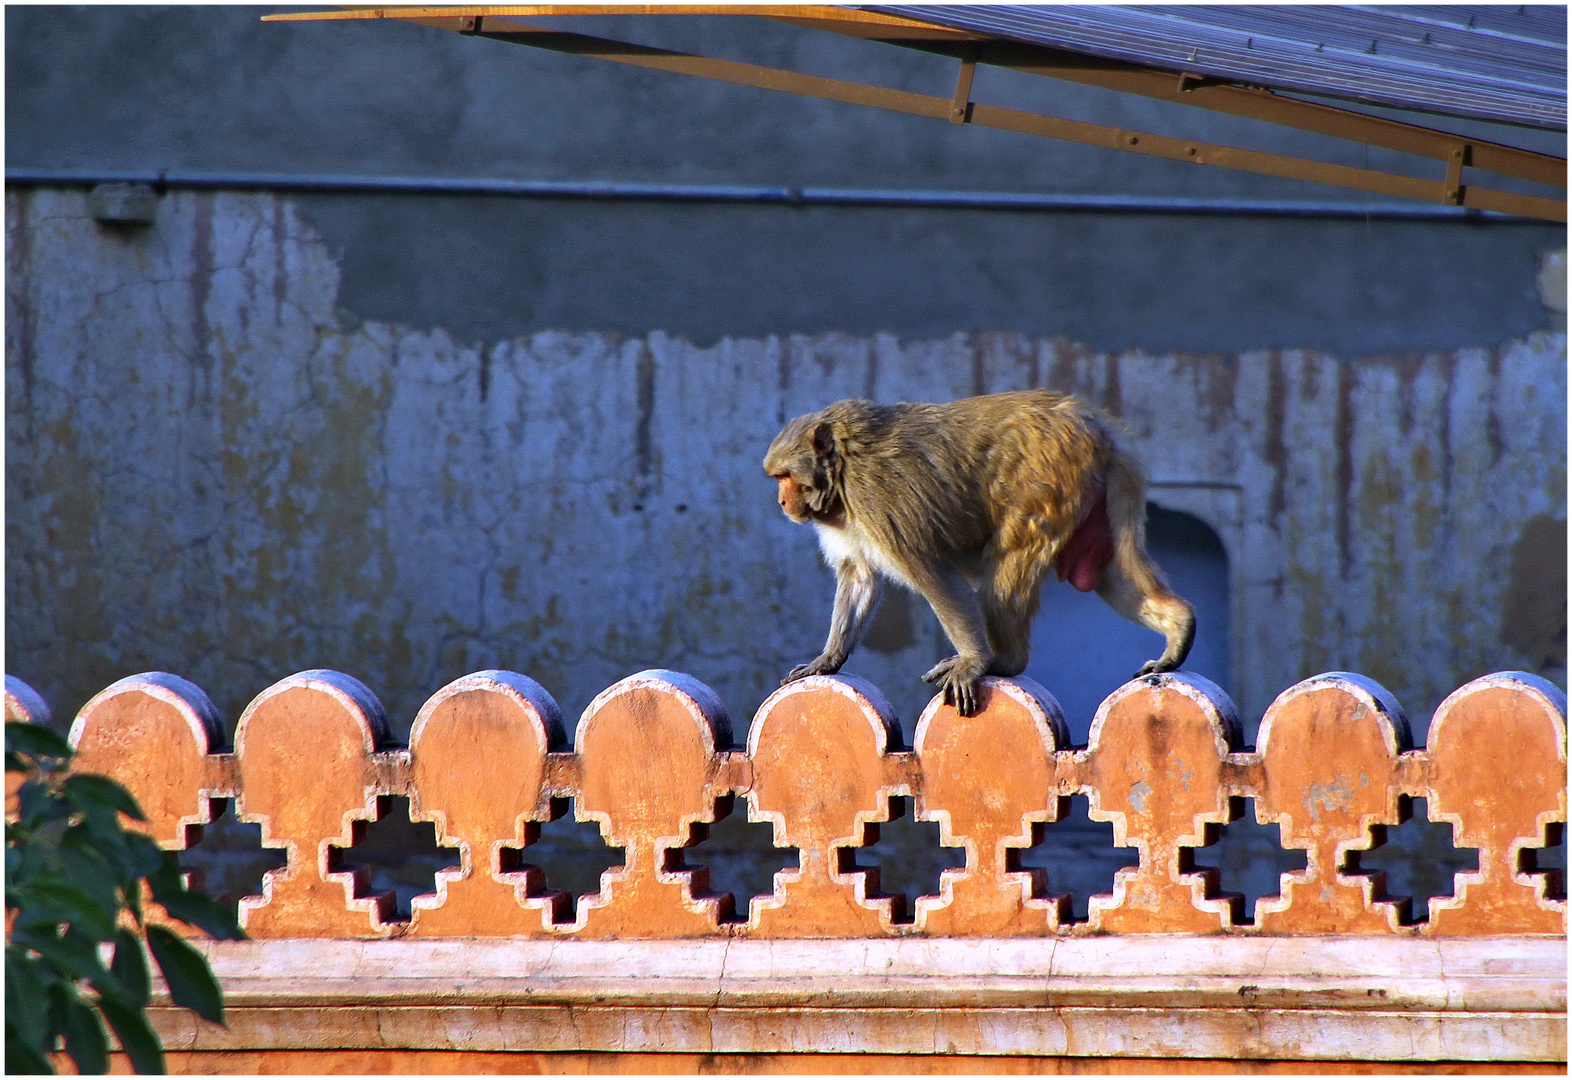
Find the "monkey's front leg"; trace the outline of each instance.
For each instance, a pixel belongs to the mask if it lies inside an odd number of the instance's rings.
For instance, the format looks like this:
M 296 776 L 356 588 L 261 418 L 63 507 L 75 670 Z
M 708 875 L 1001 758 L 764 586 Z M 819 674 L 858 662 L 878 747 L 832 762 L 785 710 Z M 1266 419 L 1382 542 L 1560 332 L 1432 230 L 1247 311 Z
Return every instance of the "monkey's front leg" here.
M 839 671 L 856 644 L 878 597 L 880 590 L 880 579 L 869 567 L 847 561 L 837 566 L 837 587 L 830 630 L 823 652 L 811 662 L 796 666 L 783 681 L 782 685 L 813 675 L 834 673 Z
M 947 635 L 958 650 L 958 655 L 941 661 L 923 676 L 924 681 L 935 684 L 942 691 L 946 704 L 953 705 L 963 717 L 977 713 L 980 681 L 992 662 L 993 655 L 988 645 L 983 614 L 976 594 L 960 573 L 952 568 L 915 578 L 920 590 L 929 602 Z

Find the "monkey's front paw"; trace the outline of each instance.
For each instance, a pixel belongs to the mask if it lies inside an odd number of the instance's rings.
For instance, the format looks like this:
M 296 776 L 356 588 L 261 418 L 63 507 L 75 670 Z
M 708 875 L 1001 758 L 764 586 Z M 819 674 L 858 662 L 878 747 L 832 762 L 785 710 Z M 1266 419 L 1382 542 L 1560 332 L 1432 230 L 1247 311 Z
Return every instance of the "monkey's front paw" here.
M 940 662 L 923 676 L 924 682 L 937 683 L 946 704 L 951 705 L 963 716 L 973 716 L 978 710 L 980 682 L 988 664 L 987 659 L 956 656 Z
M 953 667 L 961 661 L 960 656 L 953 656 L 945 660 L 939 662 L 921 677 L 924 682 L 935 683 L 946 675 Z
M 1153 674 L 1160 674 L 1178 669 L 1178 663 L 1167 662 L 1161 659 L 1146 662 L 1133 678 L 1138 679 Z
M 840 670 L 842 663 L 831 658 L 821 656 L 810 662 L 794 667 L 787 677 L 782 680 L 781 685 L 784 686 L 807 677 L 823 674 L 834 674 Z

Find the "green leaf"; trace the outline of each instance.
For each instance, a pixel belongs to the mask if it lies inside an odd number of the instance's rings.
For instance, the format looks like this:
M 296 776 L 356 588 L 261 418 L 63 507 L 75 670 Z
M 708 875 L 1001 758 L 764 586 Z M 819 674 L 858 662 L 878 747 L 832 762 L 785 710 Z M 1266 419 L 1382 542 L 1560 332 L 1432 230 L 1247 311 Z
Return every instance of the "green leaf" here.
M 97 1007 L 109 1024 L 130 1059 L 134 1071 L 140 1074 L 162 1074 L 166 1071 L 162 1048 L 142 1009 L 128 1006 L 112 998 L 104 997 L 97 1002 Z
M 73 800 L 61 800 L 70 812 L 79 815 L 79 820 L 93 837 L 96 844 L 107 851 L 121 847 L 126 832 L 118 809 L 102 804 L 93 804 L 82 806 Z
M 192 1010 L 204 1018 L 220 1025 L 224 1024 L 222 992 L 203 955 L 175 933 L 162 926 L 151 925 L 146 928 L 148 944 L 168 986 L 170 995 L 175 1004 Z
M 141 834 L 127 832 L 122 828 L 117 811 L 101 809 L 93 812 L 72 826 L 62 838 L 62 847 L 82 853 L 87 852 L 104 861 L 112 884 L 122 886 L 130 880 L 142 877 L 148 867 L 157 867 L 162 856 L 153 842 Z M 154 848 L 152 858 L 147 854 L 141 841 Z
M 121 928 L 115 936 L 115 949 L 110 971 L 124 990 L 128 1003 L 146 1007 L 150 997 L 150 977 L 140 939 L 127 929 Z
M 23 950 L 15 944 L 7 944 L 5 950 L 5 1015 L 9 1044 L 13 1031 L 16 1037 L 35 1047 L 44 1045 L 48 1023 L 48 1000 L 44 984 L 39 975 L 39 962 L 26 956 Z
M 101 808 L 113 809 L 139 821 L 147 820 L 135 798 L 121 785 L 108 777 L 90 773 L 78 773 L 68 777 L 63 786 L 63 793 L 85 811 Z
M 47 930 L 23 929 L 19 923 L 13 931 L 12 943 L 39 953 L 46 965 L 67 978 L 99 980 L 108 978 L 108 973 L 99 960 L 95 942 L 70 929 L 59 935 L 51 928 Z
M 165 903 L 165 898 L 177 895 L 186 891 L 185 881 L 178 864 L 178 857 L 171 852 L 160 850 L 158 866 L 153 871 L 145 875 L 154 899 L 161 903 Z
M 130 912 L 139 927 L 144 921 L 141 899 L 141 878 L 133 878 L 123 884 L 123 896 L 125 909 Z
M 13 864 L 27 881 L 54 873 L 54 846 L 48 834 L 35 832 L 27 835 L 24 841 L 16 842 L 17 832 L 13 832 L 9 838 L 14 844 L 8 848 L 8 855 L 15 854 L 16 859 L 8 861 L 8 873 Z M 16 880 L 8 878 L 8 884 L 16 884 Z
M 48 759 L 70 759 L 74 753 L 67 740 L 43 725 L 25 722 L 7 721 L 5 725 L 5 748 L 8 754 L 19 753 L 35 760 Z
M 21 895 L 23 909 L 34 906 L 50 908 L 61 916 L 54 921 L 66 922 L 84 934 L 96 940 L 108 940 L 114 936 L 118 908 L 112 893 L 108 905 L 101 904 L 88 890 L 77 884 L 61 879 L 39 881 L 16 891 Z
M 220 940 L 246 940 L 247 936 L 237 923 L 236 914 L 204 893 L 197 891 L 185 891 L 156 897 L 171 917 L 202 930 L 214 938 Z
M 161 852 L 163 861 L 157 872 L 146 877 L 154 900 L 164 906 L 171 917 L 201 929 L 217 940 L 245 940 L 246 936 L 238 925 L 234 913 L 201 891 L 187 890 L 175 856 L 172 852 Z
M 109 866 L 116 881 L 122 887 L 130 881 L 158 871 L 163 865 L 165 854 L 154 841 L 142 833 L 123 830 L 117 812 L 99 811 L 71 827 L 62 839 L 62 847 L 69 845 L 75 850 L 92 852 Z
M 5 772 L 30 772 L 31 765 L 29 760 L 23 756 L 7 748 L 5 752 Z
M 162 849 L 150 838 L 144 834 L 136 832 L 123 833 L 123 844 L 127 859 L 126 866 L 133 877 L 144 878 L 158 872 L 168 860 L 174 860 L 178 874 L 178 858 Z
M 5 1071 L 7 1075 L 50 1075 L 55 1072 L 47 1056 L 34 1045 L 26 1040 L 7 1021 L 5 1033 Z
M 55 793 L 47 784 L 30 780 L 22 785 L 18 792 L 18 821 L 23 827 L 34 828 L 51 820 L 57 820 L 70 814 L 70 806 Z
M 101 907 L 111 911 L 118 911 L 120 904 L 117 886 L 121 878 L 117 868 L 103 857 L 80 827 L 73 826 L 62 836 L 58 850 L 61 868 L 66 879 L 86 890 Z
M 63 1030 L 66 1053 L 72 1058 L 81 1074 L 103 1074 L 108 1072 L 108 1045 L 106 1035 L 95 1011 L 80 1000 L 72 989 L 62 983 L 51 988 L 51 994 L 63 1018 Z

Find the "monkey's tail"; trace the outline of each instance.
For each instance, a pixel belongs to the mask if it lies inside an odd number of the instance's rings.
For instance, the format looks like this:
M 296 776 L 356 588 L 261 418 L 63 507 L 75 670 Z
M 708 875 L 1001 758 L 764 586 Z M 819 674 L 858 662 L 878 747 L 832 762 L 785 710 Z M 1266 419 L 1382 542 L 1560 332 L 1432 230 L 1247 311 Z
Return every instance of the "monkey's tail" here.
M 1142 464 L 1115 439 L 1110 436 L 1104 478 L 1109 523 L 1113 534 L 1116 562 L 1143 594 L 1170 591 L 1160 571 L 1146 556 L 1146 477 Z

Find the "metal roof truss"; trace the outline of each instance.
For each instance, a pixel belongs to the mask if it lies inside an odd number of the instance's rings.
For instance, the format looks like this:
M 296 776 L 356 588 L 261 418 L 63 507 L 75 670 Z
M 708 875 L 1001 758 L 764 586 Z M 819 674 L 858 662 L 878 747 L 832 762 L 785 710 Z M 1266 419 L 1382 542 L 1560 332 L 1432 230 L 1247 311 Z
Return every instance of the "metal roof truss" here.
M 1205 164 L 1466 208 L 1565 222 L 1567 202 L 1462 183 L 1465 166 L 1563 188 L 1567 185 L 1565 159 L 1225 83 L 1188 73 L 1167 71 L 958 30 L 903 17 L 841 7 L 797 5 L 534 5 L 530 6 L 398 7 L 283 14 L 263 17 L 270 22 L 385 18 L 569 54 L 966 124 L 1009 130 L 1196 164 Z M 957 85 L 951 99 L 615 41 L 528 24 L 521 17 L 591 14 L 709 14 L 752 15 L 953 57 L 958 63 Z M 1445 164 L 1444 175 L 1433 180 L 1088 123 L 972 101 L 971 84 L 978 62 L 1212 110 L 1422 156 Z

